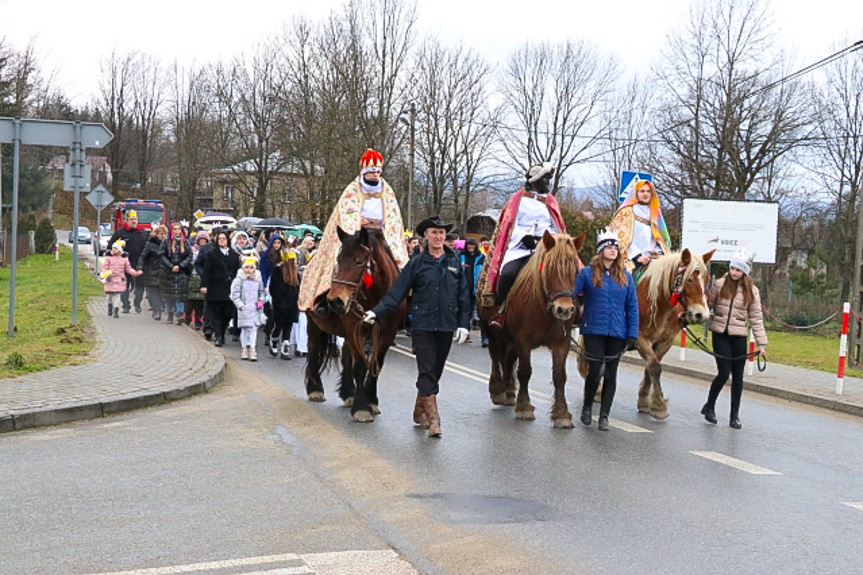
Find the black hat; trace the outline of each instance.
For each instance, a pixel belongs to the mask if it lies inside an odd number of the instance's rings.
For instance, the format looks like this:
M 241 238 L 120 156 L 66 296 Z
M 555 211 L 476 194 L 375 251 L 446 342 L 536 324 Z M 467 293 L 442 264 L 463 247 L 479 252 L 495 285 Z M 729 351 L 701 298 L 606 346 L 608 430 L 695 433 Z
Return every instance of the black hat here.
M 438 215 L 427 218 L 421 221 L 415 228 L 415 234 L 419 236 L 423 236 L 425 231 L 430 228 L 437 228 L 442 229 L 448 232 L 453 228 L 453 224 L 445 224 L 443 220 Z

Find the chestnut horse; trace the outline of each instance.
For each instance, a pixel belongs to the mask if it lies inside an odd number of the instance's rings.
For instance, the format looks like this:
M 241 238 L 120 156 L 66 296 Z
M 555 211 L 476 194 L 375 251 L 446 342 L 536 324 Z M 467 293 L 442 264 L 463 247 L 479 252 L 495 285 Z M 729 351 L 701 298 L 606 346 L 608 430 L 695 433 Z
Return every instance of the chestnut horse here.
M 532 373 L 531 351 L 540 346 L 547 346 L 552 353 L 554 398 L 550 416 L 556 428 L 573 428 L 572 417 L 568 410 L 565 394 L 567 357 L 570 346 L 570 333 L 576 314 L 576 307 L 572 294 L 575 277 L 582 266 L 577 254 L 585 239 L 584 232 L 575 239 L 566 234 L 553 235 L 546 231 L 538 248 L 522 269 L 508 295 L 506 303 L 506 320 L 503 329 L 488 328 L 489 350 L 492 363 L 488 389 L 494 405 L 515 405 L 516 419 L 535 420 L 534 407 L 530 401 L 528 385 Z M 479 307 L 479 315 L 486 324 L 499 311 L 495 305 Z M 514 372 L 517 361 L 518 392 L 516 397 Z
M 650 263 L 640 279 L 637 288 L 639 311 L 639 336 L 637 342 L 637 351 L 645 363 L 644 376 L 639 387 L 637 410 L 660 420 L 668 418 L 668 400 L 663 394 L 660 381 L 662 369 L 661 360 L 672 346 L 683 325 L 707 322 L 710 316 L 706 294 L 709 277 L 707 266 L 715 250 L 709 252 L 700 257 L 685 249 L 681 252 L 674 252 L 661 256 Z M 588 367 L 586 359 L 579 355 L 579 372 L 586 377 Z
M 327 295 L 331 313 L 326 319 L 310 311 L 308 326 L 309 348 L 305 374 L 307 395 L 310 401 L 325 401 L 324 391 L 320 375 L 335 354 L 332 336 L 337 335 L 345 338 L 347 349 L 342 350 L 342 370 L 338 390 L 345 406 L 350 407 L 354 421 L 371 422 L 380 411 L 378 407 L 377 380 L 389 347 L 393 344 L 399 326 L 405 316 L 406 302 L 402 303 L 393 313 L 371 325 L 363 323 L 363 314 L 378 303 L 389 290 L 399 273 L 397 267 L 380 231 L 362 229 L 354 234 L 348 234 L 339 227 L 337 231 L 342 245 L 338 256 L 332 285 Z

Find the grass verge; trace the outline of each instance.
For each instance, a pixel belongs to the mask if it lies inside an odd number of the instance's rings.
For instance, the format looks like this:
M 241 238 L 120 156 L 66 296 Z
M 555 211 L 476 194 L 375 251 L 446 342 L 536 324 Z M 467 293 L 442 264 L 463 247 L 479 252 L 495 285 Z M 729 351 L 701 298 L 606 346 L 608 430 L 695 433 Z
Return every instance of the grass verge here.
M 0 270 L 0 308 L 3 314 L 3 333 L 0 337 L 0 379 L 83 362 L 96 343 L 90 316 L 86 308 L 86 302 L 89 298 L 103 293 L 102 286 L 87 270 L 83 262 L 79 263 L 77 326 L 71 328 L 71 250 L 61 246 L 59 261 L 55 261 L 53 255 L 34 255 L 20 261 L 17 266 L 15 320 L 15 337 L 9 339 L 5 333 L 8 324 L 10 273 L 8 266 Z

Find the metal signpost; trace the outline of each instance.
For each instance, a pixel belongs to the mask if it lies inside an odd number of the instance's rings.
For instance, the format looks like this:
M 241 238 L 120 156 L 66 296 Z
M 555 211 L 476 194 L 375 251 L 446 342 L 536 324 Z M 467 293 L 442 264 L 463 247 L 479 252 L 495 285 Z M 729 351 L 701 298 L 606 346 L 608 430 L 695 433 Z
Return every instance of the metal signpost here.
M 97 218 L 95 244 L 95 268 L 97 273 L 101 271 L 99 263 L 100 258 L 101 218 L 101 211 L 113 202 L 114 198 L 105 187 L 99 184 L 85 197 L 96 210 Z
M 74 199 L 73 232 L 72 288 L 72 325 L 76 325 L 77 317 L 78 252 L 79 193 L 84 187 L 83 181 L 85 160 L 84 153 L 85 148 L 101 148 L 113 138 L 113 134 L 101 123 L 27 119 L 0 117 L 0 143 L 14 143 L 13 170 L 13 180 L 11 266 L 10 301 L 7 337 L 14 337 L 14 310 L 17 264 L 17 242 L 20 145 L 32 145 L 62 147 L 71 146 L 70 157 L 72 168 Z

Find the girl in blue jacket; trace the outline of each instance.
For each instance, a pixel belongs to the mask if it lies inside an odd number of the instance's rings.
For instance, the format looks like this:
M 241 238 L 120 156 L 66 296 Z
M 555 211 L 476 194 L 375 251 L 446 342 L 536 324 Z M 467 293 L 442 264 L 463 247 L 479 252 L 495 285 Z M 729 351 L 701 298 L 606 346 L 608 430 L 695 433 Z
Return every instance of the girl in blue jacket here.
M 598 429 L 608 431 L 608 419 L 616 388 L 616 375 L 620 357 L 624 351 L 635 349 L 639 328 L 639 317 L 637 297 L 633 278 L 625 268 L 625 257 L 620 250 L 617 233 L 607 229 L 597 234 L 597 254 L 577 276 L 573 295 L 584 297 L 584 310 L 580 327 L 589 366 L 589 371 L 584 384 L 584 401 L 581 416 L 582 423 L 587 426 L 591 425 L 593 398 L 598 388 L 603 365 L 605 365 L 601 405 L 598 423 Z

